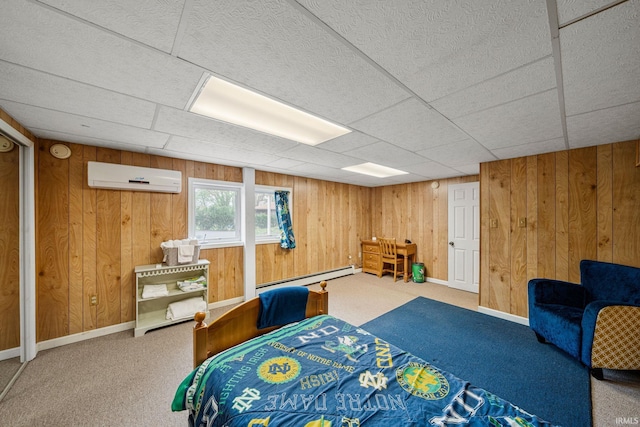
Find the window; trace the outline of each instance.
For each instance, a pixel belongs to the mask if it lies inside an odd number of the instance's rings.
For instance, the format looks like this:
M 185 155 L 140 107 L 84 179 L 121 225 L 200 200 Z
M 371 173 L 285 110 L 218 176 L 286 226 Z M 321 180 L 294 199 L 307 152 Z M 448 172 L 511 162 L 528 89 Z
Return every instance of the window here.
M 241 243 L 242 228 L 241 213 L 241 194 L 242 184 L 237 183 L 216 181 L 194 178 L 189 178 L 189 236 L 195 237 L 204 248 Z
M 255 234 L 256 242 L 262 243 L 271 242 L 280 242 L 280 230 L 278 224 L 276 213 L 276 209 L 274 192 L 277 190 L 288 190 L 291 194 L 291 189 L 278 187 L 256 186 L 255 195 Z M 292 198 L 290 194 L 289 199 L 290 206 L 292 204 Z

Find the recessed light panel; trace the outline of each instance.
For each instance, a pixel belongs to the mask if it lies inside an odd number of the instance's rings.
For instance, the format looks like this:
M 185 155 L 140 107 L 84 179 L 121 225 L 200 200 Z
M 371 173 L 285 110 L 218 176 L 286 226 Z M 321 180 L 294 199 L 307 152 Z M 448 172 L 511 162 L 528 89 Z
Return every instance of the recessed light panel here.
M 310 145 L 316 145 L 350 132 L 347 128 L 338 125 L 247 89 L 212 76 L 206 82 L 190 109 L 191 112 L 226 122 L 260 131 L 269 134 Z
M 382 178 L 399 175 L 408 174 L 408 172 L 403 171 L 369 162 L 348 167 L 341 168 L 344 170 L 358 173 L 372 176 Z

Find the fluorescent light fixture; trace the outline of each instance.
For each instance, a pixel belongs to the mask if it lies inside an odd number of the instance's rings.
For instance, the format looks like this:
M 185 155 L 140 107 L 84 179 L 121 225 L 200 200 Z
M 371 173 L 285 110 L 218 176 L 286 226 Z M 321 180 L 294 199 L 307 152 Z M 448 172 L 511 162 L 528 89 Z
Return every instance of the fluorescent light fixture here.
M 373 163 L 368 162 L 362 164 L 341 168 L 344 170 L 358 173 L 372 176 L 382 178 L 399 175 L 408 174 L 408 172 L 403 171 L 380 165 Z
M 338 125 L 257 93 L 215 77 L 211 76 L 206 82 L 190 109 L 191 112 L 244 127 L 249 128 L 309 145 L 316 145 L 350 132 L 347 128 Z

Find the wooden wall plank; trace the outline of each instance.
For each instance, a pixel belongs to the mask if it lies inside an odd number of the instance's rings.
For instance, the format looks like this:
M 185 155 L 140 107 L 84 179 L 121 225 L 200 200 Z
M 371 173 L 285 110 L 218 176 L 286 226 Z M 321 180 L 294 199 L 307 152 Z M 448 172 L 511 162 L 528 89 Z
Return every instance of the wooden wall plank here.
M 490 231 L 489 227 L 490 225 L 489 221 L 490 217 L 489 212 L 489 202 L 491 195 L 490 177 L 491 167 L 491 163 L 480 163 L 480 173 L 479 177 L 480 183 L 480 230 L 481 234 L 480 243 L 480 274 L 479 305 L 485 307 L 490 307 L 490 296 L 492 288 L 490 281 L 490 246 L 489 241 Z
M 511 164 L 509 160 L 491 162 L 489 177 L 490 181 L 489 212 L 489 243 L 490 247 L 489 262 L 489 281 L 491 285 L 491 291 L 489 295 L 489 307 L 502 311 L 509 312 L 511 306 L 510 265 L 510 206 Z
M 537 156 L 530 156 L 526 158 L 527 162 L 527 279 L 529 280 L 538 277 L 538 188 L 537 184 L 538 180 L 538 167 L 537 169 L 538 160 Z
M 135 191 L 132 195 L 132 212 L 136 212 L 132 219 L 132 262 L 134 266 L 143 265 L 148 265 L 152 263 L 151 254 L 151 193 L 147 192 Z M 133 153 L 131 161 L 134 166 L 150 167 L 150 155 L 141 153 Z
M 608 262 L 613 262 L 613 183 L 613 153 L 612 144 L 597 146 L 597 247 L 597 260 Z
M 566 263 L 569 270 L 568 280 L 575 283 L 580 283 L 580 273 L 579 264 L 582 259 L 597 259 L 597 253 L 597 151 L 596 147 L 588 147 L 569 151 L 570 167 L 570 199 L 569 210 L 570 214 L 569 227 L 569 255 Z
M 613 149 L 613 248 L 613 262 L 628 265 L 640 267 L 640 209 L 640 167 L 635 167 L 636 141 L 628 141 L 623 143 L 614 144 Z
M 171 159 L 172 165 L 169 169 L 180 171 L 182 175 L 182 190 L 180 193 L 171 195 L 172 228 L 173 232 L 173 236 L 177 239 L 183 239 L 188 238 L 188 179 L 187 162 L 193 167 L 193 162 L 188 162 L 181 159 Z
M 165 241 L 181 238 L 173 234 L 173 227 L 172 194 L 166 193 L 150 193 L 151 225 L 151 236 L 150 243 L 151 263 L 161 262 L 163 258 L 163 254 L 160 244 Z M 166 157 L 152 156 L 150 160 L 150 167 L 162 169 L 171 169 L 172 165 L 172 160 Z
M 84 331 L 83 315 L 85 302 L 83 284 L 83 185 L 84 177 L 83 146 L 76 144 L 68 144 L 72 154 L 68 161 L 69 167 L 69 334 L 76 334 Z
M 67 335 L 69 331 L 69 218 L 68 212 L 69 200 L 69 167 L 68 162 L 55 159 L 49 152 L 52 141 L 44 141 L 39 147 L 38 167 L 40 182 L 47 182 L 46 187 L 37 193 L 37 220 L 38 224 L 36 252 L 36 266 L 38 278 L 36 289 L 36 307 L 37 312 L 36 325 L 37 341 L 52 339 Z
M 0 351 L 15 348 L 20 346 L 20 245 L 20 196 L 19 192 L 20 174 L 19 149 L 15 146 L 11 151 L 0 153 L 0 219 L 0 260 L 0 317 Z
M 97 246 L 96 257 L 96 279 L 98 304 L 97 309 L 97 324 L 98 328 L 121 323 L 121 278 L 120 207 L 120 191 L 99 189 L 96 195 L 96 240 Z M 97 153 L 97 161 L 109 163 L 120 163 L 120 151 L 102 148 L 98 148 Z
M 568 266 L 569 254 L 569 155 L 567 151 L 555 152 L 555 179 L 556 183 L 555 194 L 556 199 L 555 206 L 555 255 L 556 277 L 560 280 L 569 280 L 569 271 Z
M 97 190 L 88 187 L 88 181 L 84 180 L 82 184 L 83 188 L 83 291 L 84 298 L 83 311 L 83 327 L 84 331 L 92 330 L 97 328 L 97 306 L 93 306 L 89 303 L 92 296 L 97 296 L 97 227 L 96 223 L 97 197 Z M 83 150 L 83 158 L 84 176 L 87 176 L 87 165 L 88 161 L 96 161 L 97 157 L 97 151 L 96 147 L 85 146 Z
M 538 162 L 537 166 L 538 172 L 537 186 L 538 198 L 537 202 L 538 208 L 537 216 L 538 228 L 538 246 L 537 250 L 538 256 L 538 264 L 537 268 L 539 277 L 555 277 L 556 271 L 555 260 L 556 262 L 556 251 L 555 240 L 556 236 L 555 227 L 556 221 L 555 216 L 556 212 L 555 165 L 555 153 L 538 155 Z
M 306 272 L 302 274 L 307 274 L 310 270 L 309 265 L 308 254 L 313 246 L 309 240 L 307 235 L 310 219 L 308 207 L 309 202 L 308 191 L 308 179 L 300 177 L 294 177 L 293 186 L 295 189 L 294 224 L 294 230 L 296 239 L 296 243 L 298 251 L 295 254 L 295 264 L 294 268 L 297 273 Z M 266 280 L 259 283 L 264 283 L 270 280 Z
M 510 259 L 511 263 L 510 270 L 510 308 L 509 312 L 526 318 L 528 310 L 527 282 L 527 234 L 526 230 L 527 204 L 527 161 L 525 157 L 511 160 L 511 180 L 510 189 L 511 193 L 510 212 L 510 227 L 511 231 L 510 242 Z M 519 222 L 524 219 L 524 225 Z
M 120 266 L 121 302 L 121 318 L 122 322 L 132 321 L 135 320 L 136 310 L 136 291 L 134 269 L 136 265 L 133 259 L 133 219 L 134 215 L 133 206 L 134 191 L 120 191 L 120 242 L 121 246 L 120 250 L 121 260 Z M 133 165 L 133 152 L 121 152 L 121 163 L 127 165 Z

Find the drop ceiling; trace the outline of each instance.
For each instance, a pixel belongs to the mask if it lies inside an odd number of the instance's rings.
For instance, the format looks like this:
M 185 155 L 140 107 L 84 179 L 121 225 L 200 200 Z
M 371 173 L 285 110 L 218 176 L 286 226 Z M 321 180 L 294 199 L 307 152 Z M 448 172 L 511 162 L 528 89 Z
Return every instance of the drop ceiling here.
M 0 107 L 37 137 L 276 172 L 366 186 L 378 186 L 476 174 L 483 162 L 640 138 L 640 0 L 614 1 L 596 0 L 440 1 L 246 0 L 21 0 L 3 3 L 0 15 Z M 353 132 L 314 147 L 195 115 L 187 111 L 200 86 L 211 74 L 345 126 Z M 410 172 L 405 175 L 381 179 L 341 170 L 367 161 Z

